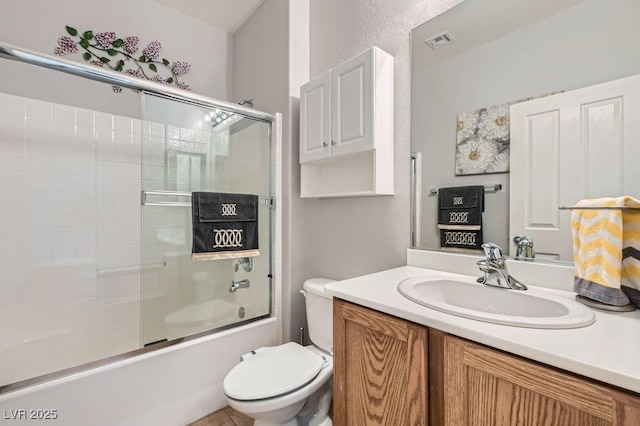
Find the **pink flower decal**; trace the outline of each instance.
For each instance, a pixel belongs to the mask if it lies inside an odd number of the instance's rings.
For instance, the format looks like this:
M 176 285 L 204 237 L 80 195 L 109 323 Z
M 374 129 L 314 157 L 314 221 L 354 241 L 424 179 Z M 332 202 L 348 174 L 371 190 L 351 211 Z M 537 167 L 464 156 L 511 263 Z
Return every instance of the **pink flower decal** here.
M 116 34 L 113 32 L 103 32 L 95 35 L 95 38 L 98 43 L 104 48 L 109 48 L 116 39 Z
M 139 41 L 138 37 L 134 36 L 129 36 L 124 39 L 124 43 L 123 47 L 125 51 L 131 54 L 132 54 L 138 51 L 138 45 Z
M 95 34 L 91 29 L 80 33 L 75 27 L 65 26 L 67 35 L 60 37 L 54 50 L 55 55 L 66 55 L 72 53 L 76 53 L 81 49 L 82 58 L 89 63 L 94 66 L 117 72 L 121 72 L 134 77 L 148 80 L 162 84 L 175 86 L 184 90 L 191 90 L 190 86 L 182 80 L 181 76 L 190 71 L 191 65 L 185 61 L 176 61 L 172 62 L 160 55 L 161 43 L 157 40 L 152 41 L 143 49 L 141 54 L 137 53 L 140 49 L 140 39 L 136 36 L 127 36 L 120 39 L 114 31 L 106 31 Z M 116 93 L 122 93 L 123 87 L 114 84 L 111 89 Z
M 158 58 L 160 49 L 161 49 L 161 43 L 156 40 L 149 43 L 149 45 L 143 50 L 143 54 L 148 58 L 152 60 L 154 60 Z
M 58 47 L 54 48 L 54 53 L 61 56 L 66 54 L 73 53 L 78 53 L 78 46 L 72 38 L 67 36 L 63 36 L 58 39 Z
M 181 61 L 177 61 L 173 63 L 173 73 L 176 75 L 181 75 L 186 73 L 190 70 L 191 66 L 189 63 Z

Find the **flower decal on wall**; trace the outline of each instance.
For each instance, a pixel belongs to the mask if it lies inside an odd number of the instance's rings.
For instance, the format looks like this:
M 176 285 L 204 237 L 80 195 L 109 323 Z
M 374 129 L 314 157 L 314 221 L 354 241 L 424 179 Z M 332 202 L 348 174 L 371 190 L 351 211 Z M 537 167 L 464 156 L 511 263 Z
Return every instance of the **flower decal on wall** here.
M 191 90 L 190 86 L 181 80 L 181 76 L 187 73 L 192 66 L 184 61 L 170 61 L 160 56 L 161 43 L 156 40 L 150 42 L 142 49 L 141 56 L 136 56 L 140 49 L 138 36 L 129 36 L 122 38 L 117 37 L 116 33 L 110 31 L 97 33 L 89 30 L 81 33 L 71 26 L 65 26 L 68 35 L 58 38 L 58 46 L 54 49 L 54 53 L 60 56 L 79 52 L 80 48 L 84 51 L 82 55 L 84 60 L 95 66 L 107 68 L 114 71 L 121 72 L 136 77 L 167 85 L 172 85 L 185 90 Z M 114 92 L 118 93 L 122 91 L 121 86 L 113 86 Z

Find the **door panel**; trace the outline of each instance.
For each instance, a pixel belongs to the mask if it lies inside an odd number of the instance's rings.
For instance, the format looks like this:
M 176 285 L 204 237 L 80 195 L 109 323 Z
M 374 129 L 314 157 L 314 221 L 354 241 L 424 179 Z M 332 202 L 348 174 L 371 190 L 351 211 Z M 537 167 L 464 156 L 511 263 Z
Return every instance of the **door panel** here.
M 330 146 L 331 136 L 331 115 L 330 110 L 331 106 L 330 73 L 328 72 L 301 87 L 301 104 L 300 116 L 301 124 L 300 147 L 300 163 L 304 163 L 329 157 L 331 148 Z
M 340 65 L 332 70 L 331 78 L 332 90 L 332 155 L 344 155 L 368 150 L 373 148 L 373 83 L 372 79 L 373 69 L 373 59 L 374 51 L 369 54 L 360 55 Z
M 558 210 L 558 207 L 575 205 L 580 199 L 634 195 L 633 189 L 640 180 L 640 168 L 635 165 L 640 159 L 640 120 L 636 120 L 640 113 L 640 75 L 517 104 L 511 106 L 510 239 L 518 235 L 527 235 L 533 238 L 536 252 L 538 256 L 573 261 L 570 222 L 571 210 Z

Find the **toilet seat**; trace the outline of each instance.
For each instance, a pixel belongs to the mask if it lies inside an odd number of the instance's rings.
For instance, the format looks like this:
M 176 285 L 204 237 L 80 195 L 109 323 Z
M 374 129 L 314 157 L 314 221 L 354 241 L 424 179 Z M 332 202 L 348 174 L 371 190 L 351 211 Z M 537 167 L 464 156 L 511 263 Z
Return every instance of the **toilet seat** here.
M 223 385 L 225 394 L 231 398 L 242 401 L 260 400 L 280 396 L 300 388 L 312 381 L 321 370 L 325 362 L 324 358 L 320 355 L 311 351 L 296 343 L 291 342 L 266 350 L 262 351 L 240 363 L 229 372 L 225 378 Z

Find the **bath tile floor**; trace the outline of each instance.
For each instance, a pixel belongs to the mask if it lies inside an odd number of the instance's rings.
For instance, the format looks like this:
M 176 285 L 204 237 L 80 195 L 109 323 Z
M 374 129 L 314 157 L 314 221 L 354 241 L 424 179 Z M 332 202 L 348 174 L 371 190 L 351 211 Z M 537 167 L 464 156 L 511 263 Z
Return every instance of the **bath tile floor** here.
M 238 412 L 228 406 L 211 414 L 192 423 L 188 426 L 253 426 L 253 419 Z

